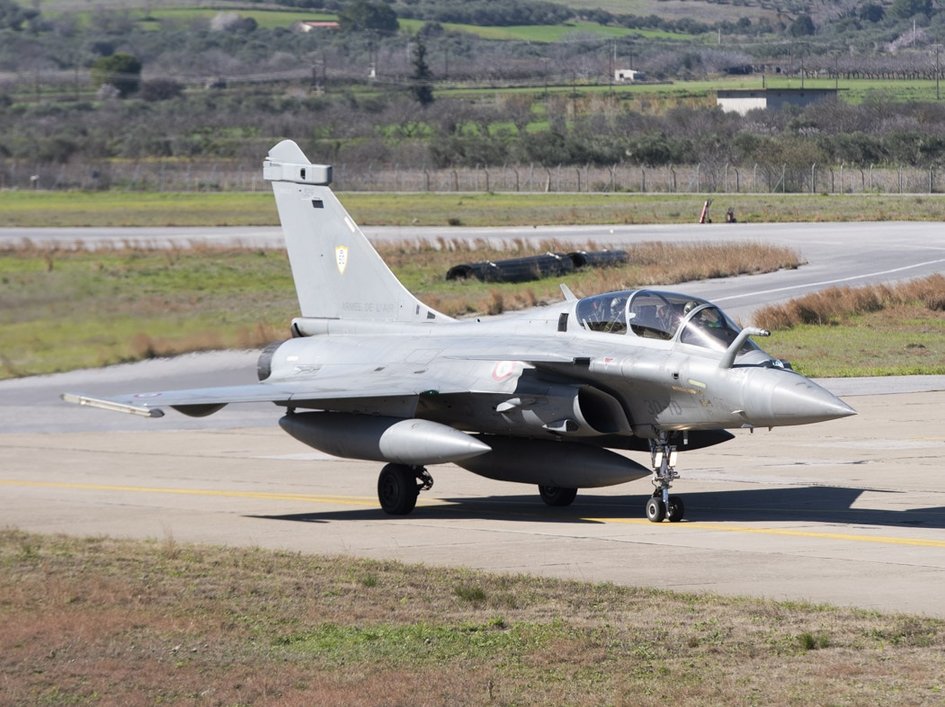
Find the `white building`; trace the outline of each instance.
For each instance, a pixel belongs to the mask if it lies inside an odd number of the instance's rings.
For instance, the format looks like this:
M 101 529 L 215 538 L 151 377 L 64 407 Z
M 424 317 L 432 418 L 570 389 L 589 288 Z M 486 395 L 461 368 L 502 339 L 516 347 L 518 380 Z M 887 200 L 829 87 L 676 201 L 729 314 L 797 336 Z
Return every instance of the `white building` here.
M 645 79 L 644 72 L 630 69 L 617 69 L 614 73 L 614 80 L 617 82 L 630 82 L 641 81 Z

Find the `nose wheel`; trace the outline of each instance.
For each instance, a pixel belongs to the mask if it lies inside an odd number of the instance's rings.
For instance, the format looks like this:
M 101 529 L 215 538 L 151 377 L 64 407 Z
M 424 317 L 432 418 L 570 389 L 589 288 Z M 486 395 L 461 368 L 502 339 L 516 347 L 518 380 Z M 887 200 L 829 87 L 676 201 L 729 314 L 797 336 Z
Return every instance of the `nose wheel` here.
M 648 520 L 655 523 L 661 522 L 665 519 L 671 522 L 677 522 L 683 519 L 685 508 L 682 498 L 676 495 L 670 495 L 669 490 L 673 481 L 679 476 L 675 469 L 677 450 L 676 446 L 670 443 L 670 439 L 668 433 L 660 433 L 657 439 L 650 441 L 651 455 L 653 470 L 652 482 L 655 487 L 652 497 L 646 501 L 645 513 Z

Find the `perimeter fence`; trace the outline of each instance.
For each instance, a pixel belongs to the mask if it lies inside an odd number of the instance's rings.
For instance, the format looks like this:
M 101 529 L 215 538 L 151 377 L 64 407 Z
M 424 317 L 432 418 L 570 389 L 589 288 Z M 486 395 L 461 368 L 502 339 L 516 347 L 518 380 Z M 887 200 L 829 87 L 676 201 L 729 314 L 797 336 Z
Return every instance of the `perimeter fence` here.
M 424 169 L 342 163 L 334 166 L 334 186 L 338 191 L 419 192 L 494 192 L 753 193 L 914 194 L 945 193 L 945 165 L 920 168 L 911 166 L 789 165 L 692 165 L 645 167 L 631 165 L 546 167 L 537 165 L 443 169 Z M 0 158 L 0 189 L 172 191 L 256 191 L 268 188 L 262 178 L 261 164 L 247 165 L 224 160 L 191 162 L 167 161 L 106 161 L 90 164 L 34 164 L 10 158 Z

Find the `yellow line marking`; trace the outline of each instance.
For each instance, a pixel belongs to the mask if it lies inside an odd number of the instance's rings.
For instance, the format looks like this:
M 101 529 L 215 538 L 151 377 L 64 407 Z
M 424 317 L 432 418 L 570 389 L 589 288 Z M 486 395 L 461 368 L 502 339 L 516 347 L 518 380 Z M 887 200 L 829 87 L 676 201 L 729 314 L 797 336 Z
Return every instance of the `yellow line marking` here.
M 312 495 L 308 494 L 164 487 L 150 487 L 70 482 L 56 482 L 10 479 L 0 479 L 0 485 L 41 488 L 51 488 L 94 491 L 149 493 L 196 496 L 294 501 L 377 508 L 378 504 L 375 498 Z M 666 530 L 673 529 L 699 530 L 858 542 L 894 545 L 945 548 L 945 540 L 851 534 L 771 528 L 748 527 L 732 524 L 697 522 L 661 523 Z M 575 520 L 608 524 L 649 525 L 650 521 L 640 518 L 582 517 Z M 449 502 L 427 498 L 425 505 L 453 505 Z
M 689 529 L 779 536 L 821 539 L 884 544 L 945 548 L 945 540 L 865 535 L 784 529 L 772 528 L 760 528 L 740 526 L 718 523 L 691 522 L 665 523 L 672 527 Z M 585 518 L 584 520 L 603 523 L 636 524 L 646 524 L 651 522 L 645 519 L 602 518 Z
M 177 495 L 206 496 L 271 500 L 303 501 L 307 502 L 357 506 L 378 506 L 376 499 L 368 498 L 308 495 L 304 494 L 246 491 L 132 486 L 86 483 L 52 482 L 9 479 L 0 479 L 0 484 L 10 486 L 98 491 L 172 494 Z

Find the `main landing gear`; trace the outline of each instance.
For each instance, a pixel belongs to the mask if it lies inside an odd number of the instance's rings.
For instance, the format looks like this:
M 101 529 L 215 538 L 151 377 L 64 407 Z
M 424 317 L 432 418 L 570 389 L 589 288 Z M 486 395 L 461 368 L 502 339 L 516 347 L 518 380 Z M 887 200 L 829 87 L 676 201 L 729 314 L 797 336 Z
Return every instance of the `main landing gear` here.
M 651 498 L 646 503 L 645 509 L 647 520 L 657 523 L 667 519 L 671 522 L 677 522 L 683 519 L 685 508 L 681 497 L 668 494 L 673 480 L 679 476 L 675 469 L 677 450 L 676 446 L 670 442 L 669 433 L 660 432 L 658 437 L 650 442 L 651 455 L 653 470 L 652 484 L 656 487 Z
M 577 488 L 562 487 L 543 485 L 538 486 L 540 497 L 548 506 L 557 507 L 565 507 L 571 505 L 575 499 L 577 492 Z
M 429 490 L 433 485 L 433 478 L 424 467 L 390 463 L 384 466 L 379 475 L 377 488 L 380 505 L 385 512 L 392 515 L 408 515 L 415 507 L 420 490 Z

